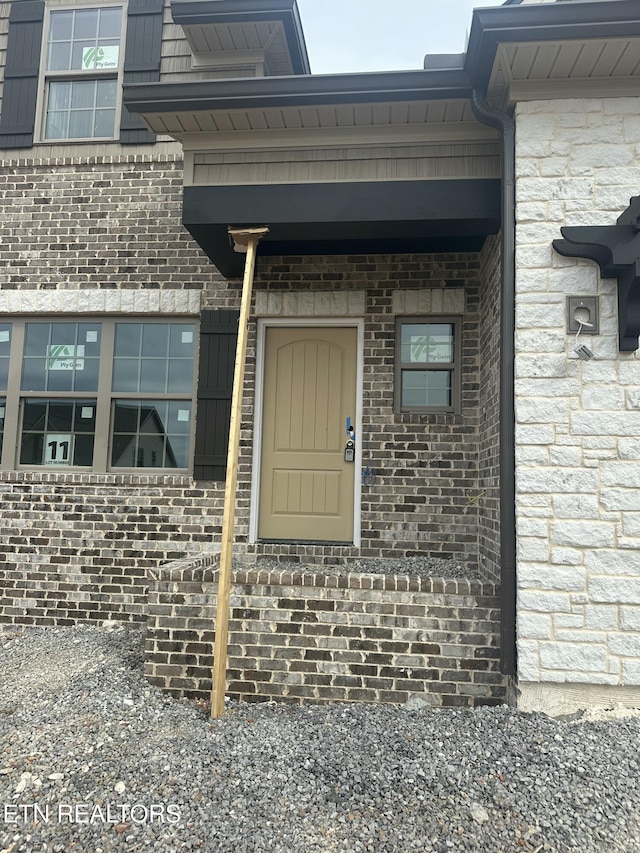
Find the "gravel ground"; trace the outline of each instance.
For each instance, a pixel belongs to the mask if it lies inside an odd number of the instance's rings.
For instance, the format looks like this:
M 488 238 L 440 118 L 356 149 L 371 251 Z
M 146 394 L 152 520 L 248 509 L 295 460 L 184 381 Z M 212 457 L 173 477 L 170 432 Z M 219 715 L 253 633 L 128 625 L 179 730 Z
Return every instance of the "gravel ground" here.
M 203 850 L 209 853 L 312 853 L 328 851 L 511 853 L 640 851 L 640 791 L 638 765 L 640 716 L 560 722 L 541 715 L 522 715 L 506 707 L 464 711 L 364 705 L 231 705 L 223 719 L 211 721 L 205 708 L 165 697 L 142 677 L 142 632 L 128 627 L 82 627 L 48 629 L 2 629 L 0 636 L 0 810 L 0 850 L 4 853 L 23 851 L 88 853 Z

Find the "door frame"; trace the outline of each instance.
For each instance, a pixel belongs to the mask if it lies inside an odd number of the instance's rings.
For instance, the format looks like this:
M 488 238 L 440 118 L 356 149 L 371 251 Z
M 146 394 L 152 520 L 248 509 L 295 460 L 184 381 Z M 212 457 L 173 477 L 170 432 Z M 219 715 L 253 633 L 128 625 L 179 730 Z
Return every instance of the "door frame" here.
M 289 317 L 285 318 L 258 318 L 257 326 L 253 442 L 249 534 L 249 545 L 258 542 L 259 504 L 262 448 L 266 329 L 273 326 L 286 327 L 348 327 L 356 329 L 356 387 L 355 391 L 356 407 L 355 417 L 356 447 L 354 476 L 353 547 L 361 547 L 361 500 L 362 442 L 360 438 L 362 430 L 362 391 L 364 367 L 364 319 L 345 317 Z

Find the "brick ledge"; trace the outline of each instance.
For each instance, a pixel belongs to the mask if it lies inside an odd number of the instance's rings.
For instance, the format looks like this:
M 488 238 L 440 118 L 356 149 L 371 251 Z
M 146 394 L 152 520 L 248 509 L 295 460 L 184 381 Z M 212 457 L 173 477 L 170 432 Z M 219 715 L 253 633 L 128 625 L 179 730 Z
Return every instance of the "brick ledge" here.
M 499 585 L 489 580 L 454 579 L 438 577 L 421 578 L 408 575 L 393 575 L 362 573 L 354 573 L 339 575 L 326 574 L 308 567 L 308 571 L 269 570 L 249 566 L 233 568 L 231 582 L 235 585 L 256 585 L 287 586 L 420 592 L 494 597 L 499 594 Z M 174 561 L 149 572 L 153 580 L 160 583 L 194 582 L 207 583 L 217 583 L 219 552 L 206 552 L 197 556 Z

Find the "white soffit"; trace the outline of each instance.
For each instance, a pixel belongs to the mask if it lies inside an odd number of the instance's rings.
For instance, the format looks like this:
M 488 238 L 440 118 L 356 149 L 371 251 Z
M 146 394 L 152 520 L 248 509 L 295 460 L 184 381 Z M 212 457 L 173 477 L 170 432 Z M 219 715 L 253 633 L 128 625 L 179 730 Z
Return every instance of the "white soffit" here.
M 219 60 L 227 57 L 231 66 L 238 65 L 238 58 L 245 54 L 265 52 L 270 76 L 288 76 L 294 73 L 283 26 L 280 21 L 258 21 L 253 22 L 223 24 L 214 23 L 186 25 L 182 27 L 194 57 L 202 56 L 204 58 L 214 56 Z
M 577 96 L 640 95 L 640 37 L 584 40 L 548 41 L 537 43 L 511 43 L 501 45 L 497 53 L 490 88 L 495 97 L 508 92 L 510 102 L 540 98 Z
M 154 132 L 173 136 L 185 142 L 192 135 L 207 134 L 207 148 L 218 135 L 226 144 L 231 137 L 239 141 L 242 134 L 248 136 L 260 132 L 266 145 L 270 136 L 276 137 L 280 145 L 284 140 L 284 136 L 297 132 L 314 132 L 320 137 L 332 138 L 347 143 L 351 134 L 354 142 L 361 144 L 364 137 L 374 141 L 396 138 L 400 140 L 423 139 L 492 140 L 498 137 L 496 131 L 478 122 L 474 116 L 469 101 L 459 100 L 414 101 L 365 104 L 340 104 L 332 105 L 253 109 L 184 111 L 180 112 L 145 113 L 145 118 Z

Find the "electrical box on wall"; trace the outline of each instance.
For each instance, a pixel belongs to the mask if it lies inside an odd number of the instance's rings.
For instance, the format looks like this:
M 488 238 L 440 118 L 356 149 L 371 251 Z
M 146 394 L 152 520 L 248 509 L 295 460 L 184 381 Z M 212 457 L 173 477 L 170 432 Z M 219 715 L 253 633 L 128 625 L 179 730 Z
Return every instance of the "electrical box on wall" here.
M 564 257 L 583 258 L 593 261 L 598 265 L 602 278 L 614 278 L 617 282 L 619 351 L 624 352 L 635 352 L 639 351 L 640 327 L 640 195 L 630 199 L 629 207 L 618 217 L 615 225 L 592 226 L 564 226 L 560 229 L 563 239 L 553 241 L 553 248 Z M 596 299 L 597 312 L 597 297 L 580 298 L 573 311 L 567 306 L 567 332 L 597 334 L 597 316 L 593 315 L 593 325 L 587 326 L 576 321 L 575 310 L 581 307 L 579 302 Z
M 595 296 L 569 296 L 567 299 L 567 333 L 593 334 L 599 334 L 599 329 L 598 298 Z

